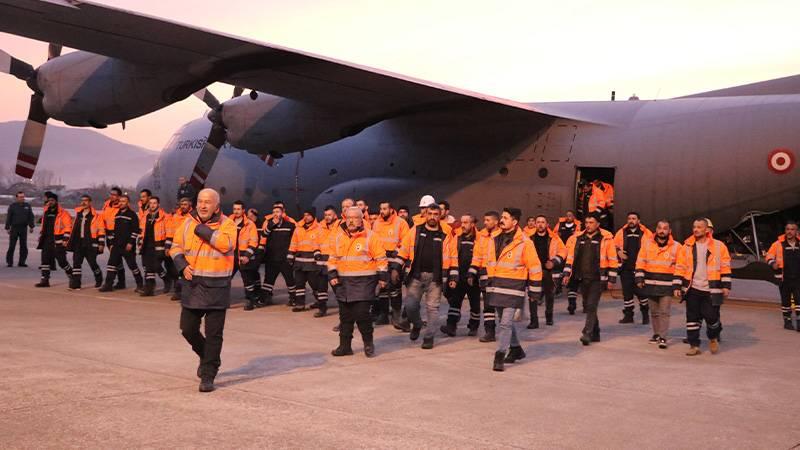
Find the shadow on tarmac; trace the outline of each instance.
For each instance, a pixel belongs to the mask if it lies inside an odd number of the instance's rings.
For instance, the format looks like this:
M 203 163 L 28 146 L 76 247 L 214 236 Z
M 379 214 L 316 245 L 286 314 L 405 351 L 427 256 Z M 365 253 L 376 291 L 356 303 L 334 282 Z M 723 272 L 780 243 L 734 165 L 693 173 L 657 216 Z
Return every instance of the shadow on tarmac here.
M 219 374 L 219 382 L 216 384 L 220 387 L 231 386 L 251 381 L 286 373 L 299 368 L 304 368 L 322 366 L 326 361 L 325 353 L 315 352 L 313 353 L 282 355 L 275 355 L 260 357 L 251 360 L 245 364 L 235 369 L 224 371 Z

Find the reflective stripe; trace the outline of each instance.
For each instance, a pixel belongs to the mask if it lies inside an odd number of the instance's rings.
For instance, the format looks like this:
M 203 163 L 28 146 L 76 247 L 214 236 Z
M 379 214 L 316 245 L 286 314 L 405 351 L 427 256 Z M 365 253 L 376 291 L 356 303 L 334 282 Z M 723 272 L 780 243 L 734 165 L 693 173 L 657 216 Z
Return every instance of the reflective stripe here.
M 297 257 L 296 256 L 295 261 L 300 262 L 315 262 L 315 259 L 313 258 Z
M 378 272 L 375 270 L 350 271 L 345 271 L 339 270 L 338 273 L 341 276 L 366 276 L 377 275 Z
M 671 286 L 674 284 L 673 281 L 665 281 L 659 280 L 645 279 L 644 282 L 645 285 L 667 286 Z
M 486 290 L 487 293 L 492 293 L 508 295 L 521 297 L 525 297 L 526 292 L 513 289 L 496 287 L 487 287 Z
M 365 255 L 360 255 L 358 256 L 342 256 L 338 258 L 341 261 L 361 261 L 368 262 L 372 260 L 371 256 Z

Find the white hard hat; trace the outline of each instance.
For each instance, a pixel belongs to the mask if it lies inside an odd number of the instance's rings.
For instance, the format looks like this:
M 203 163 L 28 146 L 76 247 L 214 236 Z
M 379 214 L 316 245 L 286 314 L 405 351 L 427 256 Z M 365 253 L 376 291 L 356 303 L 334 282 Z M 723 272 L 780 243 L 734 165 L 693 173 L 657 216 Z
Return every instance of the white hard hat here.
M 428 207 L 428 206 L 436 203 L 434 197 L 430 195 L 424 195 L 421 199 L 419 205 L 419 207 Z

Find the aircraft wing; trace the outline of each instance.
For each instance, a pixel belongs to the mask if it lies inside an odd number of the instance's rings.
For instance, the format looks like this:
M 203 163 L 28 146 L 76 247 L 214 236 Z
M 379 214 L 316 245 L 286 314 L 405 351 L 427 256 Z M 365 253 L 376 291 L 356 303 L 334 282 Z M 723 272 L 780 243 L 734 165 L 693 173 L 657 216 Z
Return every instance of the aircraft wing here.
M 486 106 L 532 114 L 548 114 L 531 105 L 484 95 L 283 47 L 236 37 L 141 14 L 81 0 L 0 0 L 0 31 L 66 46 L 137 63 L 181 67 L 195 73 L 211 73 L 214 80 L 311 103 L 371 111 L 384 118 L 416 111 L 441 108 Z

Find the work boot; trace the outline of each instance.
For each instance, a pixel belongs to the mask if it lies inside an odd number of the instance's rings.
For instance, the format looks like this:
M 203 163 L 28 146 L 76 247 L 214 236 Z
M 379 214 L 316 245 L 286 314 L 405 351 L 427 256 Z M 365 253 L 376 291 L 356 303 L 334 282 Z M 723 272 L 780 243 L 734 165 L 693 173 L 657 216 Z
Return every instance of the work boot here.
M 619 320 L 619 323 L 622 324 L 634 323 L 634 316 L 633 309 L 631 308 L 624 308 L 623 310 L 623 314 L 624 314 L 623 318 Z
M 375 318 L 374 324 L 377 325 L 387 325 L 390 323 L 389 318 L 387 314 L 383 312 L 379 312 Z
M 422 349 L 432 349 L 434 346 L 434 338 L 432 337 L 426 337 L 428 338 L 423 338 L 423 342 L 421 346 Z
M 272 294 L 266 291 L 262 291 L 259 295 L 258 301 L 256 302 L 255 306 L 256 308 L 260 308 L 268 306 L 273 304 L 272 299 Z
M 393 310 L 391 319 L 392 321 L 392 326 L 399 331 L 406 333 L 411 331 L 411 325 L 408 320 L 401 317 L 401 312 Z
M 49 278 L 42 278 L 39 283 L 35 284 L 35 287 L 40 288 L 48 288 L 50 287 Z
M 546 311 L 545 315 L 546 321 L 546 325 L 549 326 L 553 326 L 554 324 L 553 318 L 553 314 L 552 312 L 548 313 Z
M 153 280 L 154 281 L 149 281 L 145 284 L 140 293 L 140 296 L 145 297 L 155 296 L 155 281 Z
M 122 290 L 126 289 L 126 283 L 124 278 L 122 279 L 117 281 L 117 282 L 113 287 L 112 289 L 115 290 Z
M 68 289 L 71 290 L 80 290 L 81 288 L 81 279 L 76 276 L 72 276 L 69 280 L 69 284 Z
M 659 348 L 662 349 L 667 349 L 668 347 L 667 341 L 665 338 L 661 337 L 659 337 L 658 344 Z
M 243 309 L 245 311 L 251 311 L 255 309 L 255 307 L 252 300 L 248 299 L 246 299 L 245 302 Z
M 591 334 L 591 342 L 596 343 L 596 342 L 600 342 L 600 336 L 599 332 L 598 332 Z
M 113 281 L 113 278 L 107 276 L 104 284 L 100 287 L 98 291 L 101 292 L 110 292 L 115 289 L 112 285 Z
M 583 346 L 589 346 L 591 343 L 591 337 L 583 333 L 579 339 Z
M 103 278 L 102 273 L 96 273 L 94 277 L 95 279 L 95 288 L 99 288 L 102 286 L 103 282 Z
M 493 366 L 493 370 L 496 371 L 504 371 L 504 362 L 505 356 L 504 352 L 500 351 L 496 351 L 495 353 Z
M 207 393 L 215 390 L 214 381 L 214 377 L 208 376 L 204 376 L 201 380 L 199 387 L 199 392 Z
M 134 276 L 136 285 L 135 292 L 140 294 L 144 292 L 144 281 L 141 275 L 137 276 L 136 275 Z
M 409 336 L 411 341 L 415 341 L 419 338 L 421 331 L 422 327 L 417 327 L 416 325 L 412 325 Z
M 514 363 L 518 360 L 524 359 L 526 356 L 524 349 L 520 346 L 511 346 L 505 358 L 504 363 Z
M 533 301 L 529 301 L 530 312 L 531 316 L 529 326 L 528 324 L 527 329 L 539 329 L 538 310 L 538 306 L 537 302 Z
M 574 298 L 568 298 L 568 305 L 567 310 L 569 315 L 574 315 L 576 310 L 576 299 Z
M 792 322 L 790 317 L 788 318 L 784 318 L 784 329 L 791 330 L 795 330 L 795 328 Z
M 491 342 L 495 342 L 496 340 L 495 332 L 495 328 L 487 328 L 484 335 L 483 336 L 479 338 L 479 341 L 484 343 Z
M 340 324 L 336 324 L 338 325 L 335 325 L 332 329 L 333 332 L 337 332 L 337 334 L 340 330 Z
M 351 342 L 352 338 L 342 337 L 340 335 L 340 345 L 335 349 L 331 351 L 332 356 L 337 357 L 353 355 L 353 352 L 351 346 Z
M 317 318 L 325 317 L 327 314 L 327 308 L 328 310 L 327 302 L 322 301 L 318 301 L 316 305 L 317 305 L 318 311 L 314 313 L 314 317 Z
M 478 328 L 477 326 L 470 326 L 472 327 L 468 327 L 468 331 L 467 336 L 468 336 L 472 337 L 477 336 L 477 332 Z
M 455 337 L 456 335 L 456 324 L 448 323 L 446 324 L 441 326 L 440 329 L 441 332 L 451 337 Z
M 289 299 L 286 304 L 286 306 L 293 307 L 297 305 L 296 298 L 292 295 L 290 295 Z
M 710 339 L 709 345 L 709 349 L 712 354 L 717 354 L 719 351 L 719 343 L 718 339 Z
M 302 312 L 306 311 L 306 308 L 304 303 L 302 304 L 297 304 L 290 310 L 293 312 Z
M 641 306 L 640 309 L 642 316 L 642 322 L 640 322 L 644 325 L 650 325 L 649 308 L 648 306 Z
M 167 294 L 171 292 L 173 285 L 173 281 L 171 277 L 170 276 L 166 276 L 163 280 L 164 285 L 162 294 Z
M 175 290 L 170 298 L 171 301 L 179 301 L 181 300 L 181 296 L 179 291 Z
M 366 357 L 371 358 L 375 356 L 375 348 L 372 334 L 368 336 L 363 336 L 364 346 L 363 350 Z
M 691 346 L 689 351 L 687 351 L 686 356 L 696 356 L 702 354 L 702 352 L 700 348 L 695 346 Z

